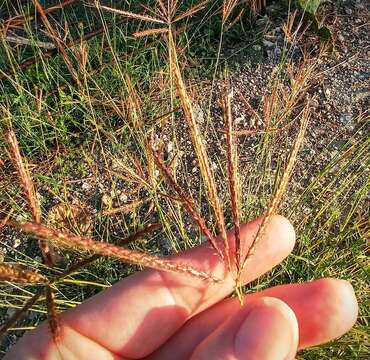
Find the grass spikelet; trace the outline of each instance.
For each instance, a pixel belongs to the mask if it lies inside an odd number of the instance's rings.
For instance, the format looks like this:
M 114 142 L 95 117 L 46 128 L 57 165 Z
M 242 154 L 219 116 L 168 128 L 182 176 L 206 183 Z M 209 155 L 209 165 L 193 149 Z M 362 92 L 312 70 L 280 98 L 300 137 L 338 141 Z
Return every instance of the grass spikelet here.
M 222 260 L 224 260 L 224 255 L 218 245 L 214 237 L 201 216 L 197 211 L 195 205 L 191 199 L 182 189 L 176 182 L 173 177 L 169 169 L 165 165 L 156 152 L 152 148 L 153 154 L 153 158 L 156 164 L 166 179 L 168 183 L 171 187 L 177 194 L 180 200 L 184 205 L 188 212 L 217 253 Z
M 14 132 L 13 131 L 9 131 L 6 136 L 7 143 L 8 143 L 12 161 L 17 171 L 19 179 L 31 210 L 33 219 L 36 222 L 40 222 L 41 216 L 40 208 L 35 193 L 33 185 L 30 178 L 29 173 L 20 153 L 18 142 Z
M 297 156 L 299 150 L 301 145 L 304 138 L 305 131 L 309 120 L 309 104 L 307 104 L 305 108 L 302 112 L 302 118 L 300 126 L 299 132 L 294 143 L 291 148 L 286 167 L 278 185 L 274 194 L 268 206 L 267 212 L 266 212 L 260 225 L 256 235 L 245 256 L 239 273 L 239 278 L 248 261 L 254 253 L 256 246 L 260 240 L 271 218 L 277 211 L 282 198 L 286 190 Z
M 240 230 L 240 221 L 239 206 L 237 186 L 237 165 L 236 161 L 237 157 L 237 148 L 235 145 L 235 140 L 233 136 L 232 117 L 232 111 L 231 102 L 233 94 L 230 90 L 224 97 L 223 102 L 226 131 L 227 159 L 227 164 L 229 184 L 230 192 L 232 213 L 233 217 L 235 240 L 235 263 L 237 271 L 239 271 L 241 263 L 241 256 L 240 251 L 241 247 Z
M 238 2 L 238 0 L 224 0 L 222 6 L 222 20 L 223 24 L 225 23 L 231 14 L 231 13 L 237 4 Z
M 173 23 L 178 21 L 187 17 L 193 16 L 196 13 L 201 10 L 208 4 L 209 0 L 207 0 L 200 2 L 200 3 L 193 6 L 180 15 L 176 17 L 173 21 Z
M 6 135 L 6 140 L 9 146 L 10 156 L 15 168 L 17 169 L 18 176 L 32 213 L 33 221 L 40 224 L 41 218 L 41 213 L 39 203 L 36 196 L 33 184 L 30 177 L 28 170 L 24 163 L 24 162 L 20 153 L 18 142 L 15 134 L 11 129 Z M 39 246 L 46 264 L 48 265 L 52 265 L 53 261 L 47 241 L 41 240 L 39 242 Z
M 165 6 L 162 0 L 156 0 L 156 2 L 158 5 L 159 6 L 159 10 L 158 11 L 163 18 L 167 18 L 168 11 Z
M 5 263 L 0 263 L 0 281 L 8 281 L 16 283 L 27 284 L 44 284 L 48 282 L 47 278 L 40 274 L 36 272 L 19 268 L 19 267 L 15 266 Z
M 154 35 L 166 33 L 168 33 L 168 29 L 166 28 L 158 28 L 156 29 L 150 29 L 137 32 L 133 33 L 133 36 L 138 38 L 141 37 L 149 36 Z
M 122 246 L 127 245 L 141 238 L 162 228 L 162 225 L 158 223 L 153 223 L 155 224 L 150 224 L 143 229 L 138 231 L 135 233 L 123 239 L 117 243 L 118 246 Z M 79 261 L 69 267 L 63 274 L 58 276 L 54 281 L 54 282 L 59 280 L 85 266 L 101 258 L 101 255 L 95 254 L 87 258 Z
M 159 270 L 181 273 L 195 277 L 199 279 L 212 281 L 215 282 L 221 282 L 222 280 L 216 278 L 211 275 L 188 266 L 180 264 L 158 257 L 149 255 L 136 251 L 119 247 L 109 243 L 98 242 L 90 238 L 71 235 L 63 233 L 36 223 L 24 223 L 20 224 L 12 224 L 13 226 L 26 232 L 31 233 L 42 239 L 47 239 L 54 242 L 58 246 L 71 249 L 78 249 L 86 251 L 90 251 L 103 256 L 112 257 L 122 261 L 136 265 L 153 268 Z
M 179 67 L 176 49 L 172 33 L 169 33 L 169 46 L 171 71 L 173 71 L 178 92 L 187 123 L 190 129 L 193 144 L 198 161 L 202 176 L 207 186 L 209 200 L 215 215 L 218 229 L 224 245 L 224 258 L 226 258 L 228 268 L 231 269 L 229 249 L 223 213 L 218 194 L 214 178 L 209 164 L 209 160 L 206 149 L 203 143 L 198 126 L 196 122 L 192 104 L 187 92 Z
M 103 5 L 101 5 L 99 1 L 95 1 L 94 4 L 97 9 L 101 9 L 104 10 L 124 16 L 128 18 L 140 20 L 148 22 L 163 24 L 165 24 L 165 21 L 146 15 L 142 14 L 138 14 L 131 12 L 119 9 L 113 8 Z

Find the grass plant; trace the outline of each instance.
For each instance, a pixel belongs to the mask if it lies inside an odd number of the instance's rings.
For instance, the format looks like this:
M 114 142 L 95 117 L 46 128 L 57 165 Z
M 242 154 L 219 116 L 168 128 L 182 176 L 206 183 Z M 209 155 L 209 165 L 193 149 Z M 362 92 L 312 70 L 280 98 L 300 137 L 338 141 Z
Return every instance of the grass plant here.
M 26 3 L 4 1 L 8 19 L 0 23 L 0 147 L 0 244 L 5 257 L 0 263 L 0 310 L 7 317 L 0 327 L 1 351 L 5 352 L 13 334 L 20 335 L 47 317 L 56 342 L 59 338 L 58 313 L 73 307 L 122 278 L 143 267 L 179 272 L 213 282 L 222 280 L 183 264 L 173 262 L 162 255 L 178 252 L 207 241 L 234 274 L 236 295 L 287 282 L 304 282 L 327 275 L 351 280 L 360 302 L 360 316 L 355 328 L 342 339 L 299 353 L 301 359 L 363 359 L 368 349 L 365 341 L 369 312 L 366 296 L 368 283 L 367 242 L 369 238 L 368 189 L 369 140 L 365 137 L 367 113 L 358 115 L 359 128 L 346 138 L 333 156 L 327 155 L 323 164 L 311 174 L 305 174 L 305 156 L 315 123 L 310 122 L 315 84 L 323 75 L 319 66 L 328 54 L 328 48 L 319 44 L 315 53 L 302 48 L 303 34 L 308 31 L 299 12 L 289 12 L 283 25 L 284 46 L 280 62 L 274 70 L 259 104 L 252 104 L 247 95 L 236 89 L 233 84 L 234 58 L 260 38 L 253 25 L 265 3 L 261 1 L 156 0 L 140 3 L 128 1 L 63 1 L 58 3 L 33 0 Z M 297 247 L 287 260 L 247 288 L 240 285 L 240 272 L 246 268 L 272 215 L 278 212 L 285 215 L 294 223 L 298 237 Z M 76 201 L 93 219 L 92 234 L 80 234 L 77 228 L 61 229 L 47 219 L 55 204 L 74 205 Z M 263 220 L 251 246 L 243 254 L 240 242 L 240 224 L 262 214 Z M 242 127 L 237 124 L 236 107 L 241 104 L 260 127 Z M 229 249 L 225 233 L 233 227 L 235 236 L 235 252 Z M 227 49 L 237 46 L 239 40 L 247 43 L 227 57 Z M 337 137 L 327 140 L 328 149 L 341 138 L 340 132 Z M 296 49 L 301 49 L 301 56 L 294 58 Z

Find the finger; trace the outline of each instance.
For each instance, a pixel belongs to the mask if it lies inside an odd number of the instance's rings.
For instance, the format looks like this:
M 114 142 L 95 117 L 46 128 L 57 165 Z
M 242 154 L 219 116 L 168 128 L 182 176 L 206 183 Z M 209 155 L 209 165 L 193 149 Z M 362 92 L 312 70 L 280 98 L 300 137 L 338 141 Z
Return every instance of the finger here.
M 248 307 L 242 307 L 205 339 L 196 349 L 190 360 L 222 359 L 235 360 L 250 360 L 254 359 L 263 360 L 290 360 L 294 358 L 297 349 L 298 339 L 298 324 L 293 311 L 283 302 L 275 298 L 263 297 L 256 300 L 252 301 Z
M 294 311 L 299 325 L 299 349 L 324 343 L 343 335 L 353 326 L 357 319 L 358 307 L 356 298 L 352 287 L 347 281 L 326 278 L 303 284 L 293 284 L 277 286 L 263 291 L 245 296 L 245 306 L 248 307 L 251 302 L 258 298 L 267 296 L 281 299 Z M 151 356 L 151 359 L 171 360 L 175 350 L 178 360 L 188 359 L 196 347 L 218 327 L 226 320 L 240 309 L 240 305 L 238 299 L 226 299 L 190 320 L 163 346 L 157 352 Z
M 233 290 L 234 282 L 231 275 L 210 246 L 206 244 L 174 257 L 174 261 L 178 261 L 225 279 L 223 283 L 216 284 L 175 273 L 171 273 L 154 270 L 147 270 L 124 279 L 109 289 L 93 297 L 73 310 L 67 312 L 61 316 L 61 324 L 65 327 L 70 327 L 82 335 L 114 353 L 124 357 L 139 358 L 148 355 L 161 345 L 181 327 L 188 319 L 224 298 Z M 245 283 L 255 279 L 283 260 L 291 251 L 294 245 L 295 237 L 292 225 L 284 218 L 280 216 L 275 216 L 271 220 L 249 264 L 243 277 Z M 29 343 L 37 339 L 43 339 L 42 343 L 36 340 L 36 347 L 48 346 L 53 347 L 45 327 L 29 334 L 22 343 Z M 241 227 L 241 237 L 246 246 L 251 243 L 258 229 L 261 220 L 257 219 Z M 233 236 L 228 236 L 232 247 Z

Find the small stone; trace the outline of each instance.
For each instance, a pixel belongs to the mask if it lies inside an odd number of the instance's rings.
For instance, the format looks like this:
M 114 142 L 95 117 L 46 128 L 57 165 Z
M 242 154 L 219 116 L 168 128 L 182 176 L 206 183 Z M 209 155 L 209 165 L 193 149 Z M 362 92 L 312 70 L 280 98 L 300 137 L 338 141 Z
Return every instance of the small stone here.
M 21 244 L 21 240 L 19 238 L 16 238 L 14 239 L 13 248 L 17 249 L 15 248 L 18 248 Z
M 275 46 L 276 45 L 272 42 L 267 40 L 263 40 L 263 45 L 268 48 L 271 48 Z
M 370 90 L 368 89 L 361 89 L 357 91 L 355 97 L 355 101 L 358 102 L 364 100 L 370 96 Z
M 111 163 L 112 169 L 113 170 L 117 171 L 118 170 L 122 168 L 122 164 L 120 160 L 115 158 L 113 158 Z
M 27 219 L 25 215 L 21 214 L 17 214 L 15 217 L 16 222 L 18 222 L 18 223 L 27 221 Z
M 166 148 L 167 152 L 167 153 L 171 153 L 173 150 L 173 144 L 170 140 L 167 144 Z
M 236 125 L 242 124 L 243 123 L 245 119 L 244 115 L 241 115 L 237 117 L 236 116 L 235 121 L 234 119 Z
M 6 312 L 6 315 L 9 317 L 13 316 L 15 314 L 16 310 L 15 308 L 8 308 Z
M 122 193 L 119 197 L 120 202 L 125 203 L 127 202 L 128 198 L 126 194 L 124 193 Z
M 197 167 L 193 167 L 191 172 L 194 174 L 197 173 L 198 169 Z
M 337 36 L 337 38 L 340 42 L 344 42 L 344 37 L 340 32 Z
M 89 182 L 84 182 L 82 185 L 82 189 L 86 191 L 90 190 L 92 188 L 91 184 L 87 183 Z
M 193 106 L 193 110 L 196 121 L 196 122 L 201 123 L 203 123 L 204 119 L 204 114 L 203 110 L 198 104 L 194 104 Z
M 344 125 L 347 125 L 352 122 L 353 116 L 351 113 L 344 113 L 342 114 L 341 114 L 339 118 L 340 122 Z
M 110 205 L 111 207 L 112 202 L 112 198 L 107 194 L 103 194 L 102 198 L 101 199 L 101 200 L 104 205 L 109 207 Z
M 331 94 L 331 92 L 329 88 L 326 88 L 325 91 L 326 96 L 328 96 L 328 98 Z

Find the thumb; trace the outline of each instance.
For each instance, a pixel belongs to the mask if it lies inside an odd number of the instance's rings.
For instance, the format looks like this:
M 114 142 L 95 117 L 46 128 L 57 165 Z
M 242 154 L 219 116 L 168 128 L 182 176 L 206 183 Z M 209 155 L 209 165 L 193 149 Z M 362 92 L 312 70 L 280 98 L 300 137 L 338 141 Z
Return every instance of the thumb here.
M 298 342 L 298 324 L 294 313 L 289 306 L 277 298 L 263 297 L 241 308 L 238 312 L 228 319 L 211 334 L 197 347 L 190 360 L 216 359 L 239 360 L 289 360 L 294 359 L 297 350 Z

